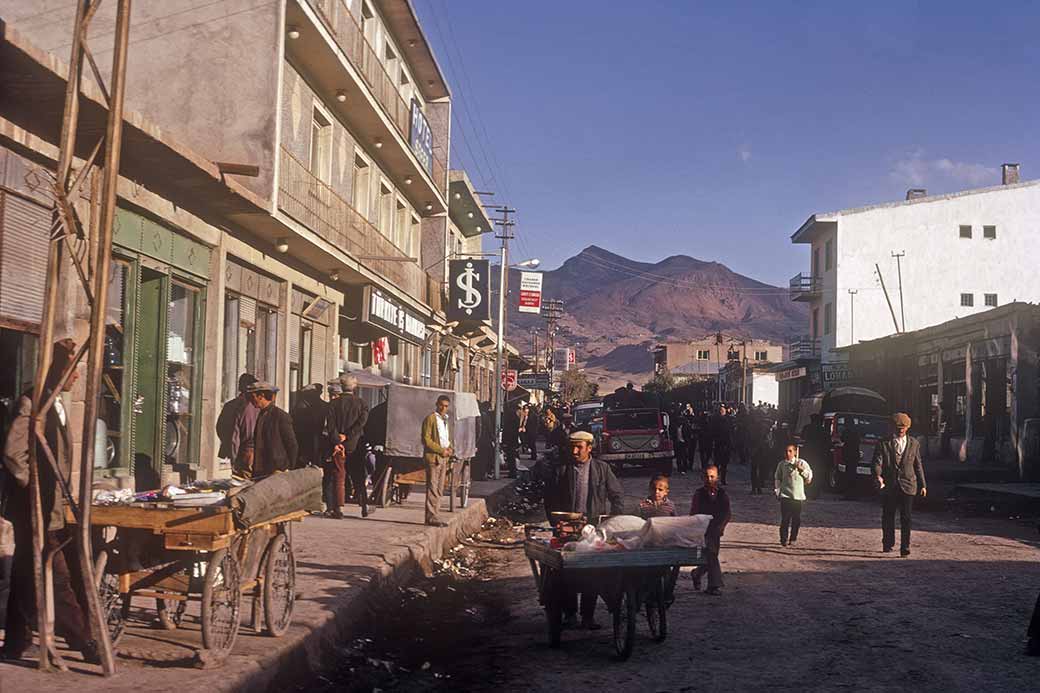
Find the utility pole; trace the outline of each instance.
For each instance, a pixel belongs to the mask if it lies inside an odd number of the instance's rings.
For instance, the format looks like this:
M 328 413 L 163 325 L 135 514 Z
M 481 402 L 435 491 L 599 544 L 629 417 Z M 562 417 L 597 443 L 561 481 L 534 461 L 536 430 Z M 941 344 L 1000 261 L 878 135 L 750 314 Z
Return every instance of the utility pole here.
M 537 328 L 532 328 L 531 332 L 533 340 L 532 350 L 533 360 L 533 369 L 536 374 L 538 373 L 538 333 Z
M 879 280 L 888 305 L 895 329 L 897 333 L 901 332 L 900 326 L 896 318 L 892 304 L 889 296 L 878 264 L 876 263 L 875 265 Z
M 508 258 L 509 240 L 513 239 L 512 227 L 516 224 L 508 218 L 517 210 L 504 206 L 494 208 L 502 214 L 502 218 L 491 220 L 500 226 L 500 233 L 495 236 L 501 240 L 500 255 L 500 273 L 497 342 L 496 349 L 496 389 L 494 479 L 501 479 L 501 465 L 504 460 L 502 448 L 502 419 L 506 392 L 503 381 L 503 362 L 505 350 L 505 309 L 508 280 Z
M 562 316 L 563 308 L 563 300 L 550 300 L 543 303 L 543 308 L 547 325 L 547 371 L 549 375 L 549 386 L 551 391 L 553 385 L 552 378 L 555 367 L 555 335 L 557 327 L 557 323 Z M 550 357 L 553 361 L 552 366 L 548 365 Z
M 854 331 L 854 313 L 855 297 L 858 292 L 856 289 L 849 289 L 848 293 L 850 296 L 850 328 L 851 326 L 850 344 L 855 344 Z
M 742 348 L 742 368 L 741 391 L 740 401 L 747 407 L 749 403 L 748 404 L 746 393 L 746 379 L 748 363 L 746 352 L 747 341 L 746 339 L 741 342 Z
M 717 369 L 716 375 L 717 385 L 717 401 L 719 402 L 723 401 L 722 391 L 721 368 L 721 346 L 723 342 L 723 338 L 721 332 L 716 332 L 716 339 Z
M 900 304 L 900 314 L 902 326 L 902 332 L 906 331 L 904 306 L 903 293 L 903 286 L 901 276 L 901 258 L 905 256 L 905 250 L 898 253 L 892 253 L 892 257 L 896 258 L 897 264 L 898 285 Z

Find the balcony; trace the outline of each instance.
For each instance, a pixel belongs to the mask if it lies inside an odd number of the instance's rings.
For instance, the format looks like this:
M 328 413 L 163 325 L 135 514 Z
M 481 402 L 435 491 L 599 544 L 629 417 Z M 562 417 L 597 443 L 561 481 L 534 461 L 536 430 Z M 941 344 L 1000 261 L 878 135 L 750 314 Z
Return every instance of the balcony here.
M 374 49 L 364 35 L 363 29 L 352 12 L 342 0 L 307 0 L 332 35 L 336 44 L 361 75 L 373 95 L 406 143 L 410 141 L 411 129 L 410 106 L 401 96 L 395 80 L 390 76 Z M 447 186 L 444 147 L 434 139 L 433 156 L 429 173 L 437 187 L 443 193 Z
M 790 280 L 789 293 L 791 301 L 811 301 L 820 296 L 822 292 L 822 278 L 817 276 L 805 275 L 800 273 Z
M 416 262 L 404 260 L 408 256 L 399 249 L 373 225 L 287 151 L 281 149 L 278 207 L 288 215 L 340 250 L 354 257 L 401 257 L 401 261 L 372 260 L 364 262 L 365 266 L 377 272 L 399 289 L 428 305 L 428 276 Z
M 807 335 L 799 335 L 801 336 L 792 337 L 789 343 L 789 359 L 810 358 L 820 357 L 820 339 Z

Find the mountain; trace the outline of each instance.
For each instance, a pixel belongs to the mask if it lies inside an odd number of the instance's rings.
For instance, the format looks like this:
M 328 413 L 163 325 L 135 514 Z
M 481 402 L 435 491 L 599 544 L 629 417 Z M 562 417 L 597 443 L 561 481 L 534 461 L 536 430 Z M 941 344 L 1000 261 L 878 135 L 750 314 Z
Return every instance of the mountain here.
M 543 300 L 563 299 L 564 311 L 556 346 L 576 346 L 579 363 L 601 384 L 601 390 L 631 380 L 639 385 L 649 379 L 653 365 L 652 348 L 657 342 L 691 340 L 719 331 L 734 337 L 761 338 L 782 342 L 806 329 L 809 315 L 805 306 L 791 301 L 786 290 L 743 276 L 716 262 L 675 255 L 655 263 L 633 261 L 596 246 L 589 246 L 554 270 L 543 273 Z M 509 340 L 529 353 L 532 347 L 532 330 L 538 328 L 540 345 L 545 343 L 545 319 L 517 312 L 512 297 L 509 313 Z M 519 280 L 519 270 L 510 270 L 510 292 L 515 298 Z

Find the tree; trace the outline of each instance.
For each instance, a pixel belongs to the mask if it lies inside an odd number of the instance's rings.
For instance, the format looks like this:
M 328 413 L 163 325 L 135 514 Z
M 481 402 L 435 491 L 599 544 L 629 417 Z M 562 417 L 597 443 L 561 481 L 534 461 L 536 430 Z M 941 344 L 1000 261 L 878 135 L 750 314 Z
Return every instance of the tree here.
M 660 371 L 656 372 L 652 379 L 643 386 L 643 391 L 663 395 L 668 393 L 677 386 L 676 379 L 667 368 L 662 368 Z
M 598 391 L 598 385 L 590 381 L 584 371 L 576 370 L 562 371 L 560 379 L 560 389 L 561 397 L 565 402 L 576 401 L 583 401 L 595 397 Z

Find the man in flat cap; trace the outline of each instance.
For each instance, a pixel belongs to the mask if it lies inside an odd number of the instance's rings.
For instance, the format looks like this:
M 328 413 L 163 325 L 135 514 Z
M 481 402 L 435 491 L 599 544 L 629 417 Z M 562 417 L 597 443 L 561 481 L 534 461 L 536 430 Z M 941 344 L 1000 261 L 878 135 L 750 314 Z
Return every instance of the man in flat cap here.
M 368 504 L 367 481 L 363 448 L 359 446 L 369 414 L 367 403 L 356 394 L 358 383 L 356 376 L 346 374 L 340 377 L 339 382 L 342 394 L 329 404 L 326 428 L 331 454 L 338 473 L 340 459 L 351 482 L 353 500 L 361 506 L 362 517 L 367 517 L 371 512 Z M 339 507 L 334 509 L 333 516 L 339 516 Z
M 559 463 L 551 466 L 547 473 L 544 501 L 547 516 L 553 512 L 580 512 L 592 523 L 597 523 L 601 515 L 619 515 L 624 513 L 624 491 L 608 463 L 595 459 L 592 454 L 594 436 L 586 431 L 575 431 L 569 435 L 570 455 L 561 453 Z M 581 596 L 581 625 L 583 629 L 595 630 L 600 627 L 594 620 L 597 595 L 596 591 L 584 591 Z M 576 624 L 577 594 L 570 594 L 564 606 L 564 625 L 569 627 Z
M 265 477 L 279 471 L 286 471 L 296 468 L 299 448 L 291 418 L 288 413 L 278 407 L 274 402 L 280 389 L 264 381 L 259 381 L 247 387 L 247 392 L 253 404 L 260 410 L 254 432 L 254 447 L 253 464 L 249 474 L 253 478 Z
M 883 552 L 892 552 L 895 541 L 895 513 L 899 511 L 901 532 L 900 557 L 907 557 L 910 553 L 911 518 L 914 496 L 926 497 L 926 482 L 922 462 L 919 441 L 907 435 L 912 421 L 907 414 L 900 412 L 892 416 L 892 436 L 879 442 L 875 448 L 872 465 L 876 484 L 880 490 L 882 499 Z

